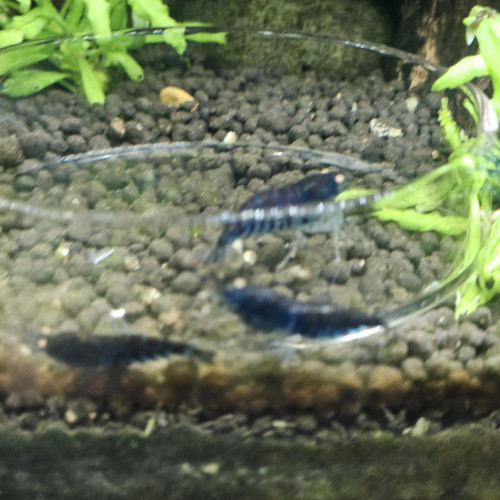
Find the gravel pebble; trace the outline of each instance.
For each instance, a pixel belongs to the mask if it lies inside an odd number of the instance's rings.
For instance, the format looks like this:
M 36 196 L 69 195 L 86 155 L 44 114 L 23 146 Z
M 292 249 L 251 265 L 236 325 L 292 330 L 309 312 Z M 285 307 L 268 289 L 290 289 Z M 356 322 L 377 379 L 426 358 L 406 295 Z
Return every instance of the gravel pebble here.
M 386 346 L 378 351 L 377 356 L 378 361 L 383 364 L 398 365 L 404 360 L 405 360 L 408 354 L 408 345 L 406 341 L 402 340 L 397 340 L 396 342 L 390 343 Z
M 75 318 L 82 310 L 90 305 L 96 297 L 94 289 L 81 278 L 74 278 L 69 282 L 63 285 L 68 288 L 61 297 L 61 301 L 63 306 L 69 315 Z
M 481 306 L 474 311 L 468 318 L 468 320 L 484 330 L 490 326 L 493 322 L 491 310 L 485 306 Z
M 297 421 L 297 428 L 302 432 L 309 434 L 314 433 L 317 428 L 318 424 L 316 418 L 312 415 L 305 415 L 300 417 Z
M 450 363 L 454 356 L 453 352 L 448 349 L 444 349 L 437 352 L 432 356 L 428 359 L 424 363 L 426 371 L 427 371 L 430 377 L 437 379 L 441 379 L 446 377 L 450 369 Z
M 287 250 L 284 245 L 282 239 L 272 234 L 265 234 L 259 239 L 260 247 L 258 253 L 258 262 L 267 267 L 273 269 L 284 259 L 287 254 Z
M 427 255 L 431 254 L 438 249 L 440 244 L 439 239 L 436 233 L 432 232 L 427 232 L 422 234 L 421 241 L 422 248 Z
M 465 345 L 461 347 L 460 348 L 457 355 L 457 359 L 465 363 L 472 359 L 476 356 L 476 350 L 473 346 Z
M 403 389 L 403 376 L 400 370 L 391 366 L 383 365 L 382 364 L 375 367 L 372 372 L 368 384 L 368 389 L 373 390 L 380 391 L 384 393 L 397 391 Z
M 422 382 L 426 380 L 427 376 L 423 361 L 419 358 L 413 357 L 409 357 L 403 361 L 401 367 L 405 377 L 414 382 Z
M 35 130 L 35 131 L 23 134 L 19 137 L 19 141 L 23 151 L 24 155 L 28 158 L 38 158 L 42 157 L 47 151 L 51 143 L 51 138 L 49 134 L 44 131 L 39 130 Z
M 134 295 L 132 291 L 132 280 L 124 274 L 118 273 L 113 273 L 105 275 L 104 279 L 100 280 L 101 282 L 99 285 L 105 288 L 105 297 L 114 307 L 122 307 L 124 303 L 132 301 L 134 299 Z
M 484 365 L 484 369 L 488 371 L 488 372 L 497 376 L 500 376 L 500 354 L 496 354 L 496 355 L 489 356 L 485 361 Z
M 346 283 L 349 278 L 350 273 L 349 267 L 342 262 L 334 260 L 330 262 L 323 268 L 322 272 L 322 276 L 333 283 L 340 284 Z
M 168 240 L 162 239 L 155 239 L 150 242 L 149 249 L 150 253 L 154 256 L 161 262 L 165 262 L 170 260 L 174 252 L 174 248 L 172 244 Z
M 6 137 L 0 136 L 0 164 L 8 167 L 12 167 L 21 163 L 23 159 L 23 154 L 22 147 L 18 138 L 14 135 L 10 135 Z
M 189 295 L 196 293 L 200 289 L 201 285 L 201 280 L 199 276 L 195 273 L 190 271 L 181 271 L 178 275 L 172 282 L 172 290 L 179 293 L 183 293 Z

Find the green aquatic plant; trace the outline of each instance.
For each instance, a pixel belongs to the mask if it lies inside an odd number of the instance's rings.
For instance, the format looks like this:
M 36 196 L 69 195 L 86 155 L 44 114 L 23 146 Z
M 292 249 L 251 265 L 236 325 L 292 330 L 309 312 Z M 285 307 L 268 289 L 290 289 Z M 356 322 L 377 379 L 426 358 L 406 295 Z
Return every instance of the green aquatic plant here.
M 491 102 L 498 116 L 500 116 L 500 65 L 498 64 L 500 55 L 500 14 L 492 8 L 481 6 L 474 6 L 469 15 L 463 22 L 466 27 L 466 41 L 469 46 L 476 38 L 479 46 L 479 53 L 472 56 L 465 57 L 454 65 L 434 83 L 432 90 L 437 91 L 456 88 L 469 82 L 478 77 L 489 76 L 492 82 L 493 92 Z
M 394 221 L 404 228 L 415 231 L 434 231 L 444 234 L 464 237 L 463 252 L 448 280 L 451 280 L 473 264 L 471 275 L 460 288 L 457 295 L 456 316 L 468 314 L 500 293 L 500 220 L 497 209 L 500 186 L 498 171 L 500 164 L 500 143 L 497 136 L 500 108 L 500 16 L 495 10 L 487 7 L 475 6 L 465 20 L 467 43 L 477 38 L 480 54 L 464 58 L 452 67 L 434 83 L 433 90 L 437 91 L 461 87 L 467 95 L 464 105 L 475 121 L 478 129 L 477 135 L 469 139 L 452 118 L 447 99 L 443 98 L 439 118 L 445 138 L 454 150 L 448 162 L 434 171 L 400 189 L 393 195 L 376 202 L 373 206 L 375 216 L 384 221 Z M 493 96 L 491 100 L 469 82 L 478 76 L 491 76 L 493 88 Z
M 90 103 L 104 103 L 109 79 L 108 67 L 120 67 L 133 81 L 140 81 L 145 77 L 142 68 L 128 52 L 144 43 L 157 43 L 162 41 L 170 45 L 179 55 L 184 52 L 189 39 L 201 42 L 225 43 L 224 33 L 201 33 L 191 37 L 183 31 L 183 24 L 177 22 L 170 16 L 168 8 L 161 0 L 67 0 L 57 9 L 50 0 L 36 0 L 33 5 L 30 0 L 0 0 L 0 48 L 5 48 L 0 53 L 0 76 L 2 80 L 1 93 L 14 97 L 30 95 L 57 82 L 75 92 L 82 91 Z M 178 27 L 179 29 L 166 30 L 160 34 L 143 36 L 116 36 L 116 31 L 146 26 Z M 34 64 L 43 62 L 50 63 L 35 69 L 23 69 Z M 47 39 L 47 43 L 21 43 L 25 41 Z M 92 35 L 87 37 L 80 34 Z

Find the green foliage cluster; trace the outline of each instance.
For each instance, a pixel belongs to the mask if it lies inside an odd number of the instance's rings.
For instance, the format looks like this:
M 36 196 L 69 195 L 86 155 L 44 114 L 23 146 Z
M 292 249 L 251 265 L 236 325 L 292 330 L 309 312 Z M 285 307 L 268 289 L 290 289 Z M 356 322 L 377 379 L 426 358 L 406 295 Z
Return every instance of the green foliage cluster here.
M 113 66 L 121 67 L 132 80 L 139 81 L 144 78 L 143 69 L 128 52 L 144 43 L 166 42 L 180 55 L 185 51 L 189 35 L 185 35 L 183 26 L 170 17 L 168 7 L 160 0 L 65 0 L 59 9 L 49 0 L 14 0 L 0 0 L 0 76 L 4 81 L 0 92 L 13 97 L 30 95 L 58 82 L 74 92 L 82 91 L 90 103 L 104 103 L 109 78 L 107 70 Z M 147 26 L 171 28 L 159 35 L 135 36 L 116 36 L 116 31 Z M 192 39 L 201 42 L 225 43 L 224 33 L 193 34 Z M 27 69 L 31 64 L 49 62 L 44 68 Z M 21 43 L 26 41 L 46 39 L 46 43 Z
M 498 196 L 500 192 L 500 143 L 498 139 L 498 118 L 500 110 L 500 16 L 494 9 L 476 5 L 465 20 L 467 42 L 471 43 L 476 37 L 479 47 L 478 55 L 463 58 L 434 83 L 433 90 L 437 91 L 461 87 L 468 96 L 464 104 L 478 125 L 478 135 L 469 139 L 453 120 L 446 97 L 442 102 L 440 117 L 443 132 L 454 151 L 446 164 L 375 204 L 375 215 L 382 220 L 391 220 L 410 230 L 425 231 L 433 230 L 443 234 L 464 236 L 463 252 L 448 280 L 452 279 L 472 266 L 473 271 L 457 293 L 456 316 L 468 314 L 500 293 L 500 220 L 498 209 Z M 491 76 L 493 88 L 493 96 L 491 100 L 474 87 L 463 87 L 478 76 Z
M 382 198 L 372 205 L 374 216 L 384 221 L 393 221 L 405 229 L 413 231 L 435 231 L 441 234 L 463 238 L 463 250 L 454 263 L 454 268 L 444 283 L 449 282 L 466 271 L 470 274 L 458 290 L 455 313 L 457 317 L 471 313 L 500 293 L 500 210 L 499 206 L 500 186 L 500 143 L 498 135 L 500 107 L 500 14 L 490 7 L 475 6 L 465 20 L 467 42 L 471 43 L 476 37 L 479 47 L 479 54 L 463 58 L 439 78 L 432 87 L 433 91 L 461 88 L 467 96 L 463 104 L 477 124 L 478 134 L 470 139 L 454 120 L 448 106 L 448 99 L 443 97 L 439 118 L 443 133 L 453 150 L 447 163 L 431 172 Z M 493 95 L 490 100 L 478 89 L 470 84 L 475 77 L 489 76 L 492 81 Z M 351 198 L 359 195 L 359 189 L 342 193 L 338 198 Z
M 470 45 L 476 38 L 479 46 L 479 51 L 477 55 L 465 57 L 454 65 L 441 77 L 434 83 L 432 90 L 437 91 L 456 88 L 478 77 L 488 76 L 492 79 L 493 93 L 491 102 L 498 116 L 500 115 L 500 15 L 495 9 L 478 5 L 472 8 L 468 17 L 463 22 L 466 27 L 466 42 Z

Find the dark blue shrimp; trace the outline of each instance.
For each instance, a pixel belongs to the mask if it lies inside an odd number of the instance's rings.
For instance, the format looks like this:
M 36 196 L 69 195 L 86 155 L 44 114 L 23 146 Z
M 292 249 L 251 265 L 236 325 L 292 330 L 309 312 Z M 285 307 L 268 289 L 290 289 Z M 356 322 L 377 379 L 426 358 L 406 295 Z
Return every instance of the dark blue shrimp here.
M 341 185 L 345 180 L 344 175 L 334 172 L 326 172 L 322 173 L 309 175 L 297 182 L 290 184 L 278 189 L 271 189 L 259 192 L 254 195 L 241 205 L 240 210 L 255 208 L 268 208 L 274 206 L 281 206 L 292 205 L 316 201 L 325 201 L 337 195 L 340 191 Z
M 101 335 L 85 336 L 74 333 L 62 333 L 57 335 L 40 337 L 40 344 L 50 356 L 71 365 L 89 367 L 114 366 L 124 366 L 137 361 L 144 361 L 166 357 L 174 355 L 193 356 L 207 362 L 211 362 L 214 352 L 197 348 L 187 343 L 149 337 L 142 335 L 119 335 L 107 336 Z
M 222 289 L 222 293 L 229 304 L 242 318 L 257 328 L 268 331 L 278 330 L 292 334 L 297 333 L 312 339 L 327 339 L 350 340 L 362 338 L 403 324 L 416 315 L 421 315 L 456 295 L 456 289 L 469 278 L 476 265 L 474 261 L 452 279 L 428 291 L 421 296 L 379 317 L 352 310 L 342 308 L 336 304 L 296 301 L 275 293 L 270 289 L 254 286 L 231 286 Z
M 285 186 L 283 188 L 266 190 L 255 194 L 240 206 L 239 211 L 255 209 L 290 206 L 313 202 L 325 201 L 338 195 L 345 180 L 344 175 L 334 172 L 323 173 L 310 175 L 299 181 Z M 248 221 L 225 224 L 223 231 L 218 240 L 215 248 L 208 258 L 208 262 L 213 262 L 221 257 L 226 246 L 230 244 L 239 237 L 304 226 L 315 221 L 317 216 L 312 216 L 299 219 L 285 217 L 281 219 L 272 220 L 256 217 Z
M 266 288 L 249 285 L 240 287 L 236 286 L 226 287 L 223 291 L 224 296 L 233 309 L 248 322 L 257 328 L 267 331 L 277 330 L 293 334 L 298 333 L 305 337 L 317 339 L 338 338 L 348 335 L 369 327 L 384 326 L 385 322 L 382 318 L 367 315 L 357 311 L 345 309 L 337 305 L 315 302 L 305 302 L 289 299 Z

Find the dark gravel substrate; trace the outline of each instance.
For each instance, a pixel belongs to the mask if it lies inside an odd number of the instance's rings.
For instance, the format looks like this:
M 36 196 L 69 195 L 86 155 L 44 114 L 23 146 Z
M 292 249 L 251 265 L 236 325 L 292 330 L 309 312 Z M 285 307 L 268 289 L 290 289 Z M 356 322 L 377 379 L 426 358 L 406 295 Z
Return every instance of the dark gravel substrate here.
M 109 227 L 83 221 L 66 225 L 9 212 L 2 214 L 0 241 L 1 292 L 5 327 L 2 334 L 0 386 L 5 410 L 14 415 L 33 409 L 71 424 L 132 417 L 136 409 L 172 408 L 184 403 L 213 413 L 235 411 L 258 416 L 271 410 L 283 415 L 290 409 L 314 409 L 317 414 L 351 423 L 387 410 L 387 427 L 393 415 L 402 415 L 405 429 L 422 416 L 436 420 L 483 415 L 499 406 L 500 362 L 497 340 L 497 315 L 485 306 L 458 326 L 449 307 L 443 307 L 409 323 L 389 337 L 312 349 L 287 362 L 267 352 L 250 351 L 250 347 L 279 338 L 253 331 L 231 313 L 215 291 L 203 259 L 220 234 L 215 228 L 192 228 L 181 222 L 165 227 L 119 224 Z M 91 107 L 81 98 L 56 90 L 28 99 L 1 101 L 5 119 L 0 122 L 0 196 L 55 208 L 129 209 L 142 214 L 162 203 L 187 213 L 236 208 L 257 190 L 298 180 L 306 172 L 320 170 L 323 165 L 286 156 L 278 158 L 260 150 L 227 152 L 163 161 L 123 161 L 53 170 L 35 168 L 37 160 L 113 146 L 171 141 L 223 140 L 233 131 L 240 142 L 290 144 L 347 154 L 383 164 L 382 172 L 354 178 L 353 184 L 382 190 L 406 182 L 445 161 L 446 152 L 436 120 L 439 96 L 409 97 L 401 81 L 385 82 L 379 73 L 355 81 L 266 73 L 254 68 L 214 71 L 195 63 L 189 68 L 172 67 L 163 71 L 148 71 L 144 84 L 118 83 L 103 106 Z M 428 285 L 444 276 L 458 243 L 432 234 L 410 235 L 396 227 L 357 215 L 349 217 L 337 238 L 328 232 L 307 237 L 283 271 L 275 268 L 297 240 L 292 233 L 249 238 L 233 259 L 214 269 L 226 282 L 238 277 L 300 299 L 326 299 L 370 312 L 386 311 L 412 298 Z M 186 340 L 217 349 L 216 361 L 211 365 L 186 359 L 135 364 L 130 369 L 72 369 L 35 350 L 35 335 L 66 331 L 115 334 L 137 332 Z M 194 96 L 200 105 L 176 108 L 159 102 L 158 95 L 164 85 L 180 86 Z
M 0 493 L 7 498 L 132 498 L 217 499 L 233 494 L 245 499 L 279 499 L 285 497 L 300 500 L 333 498 L 348 499 L 360 498 L 383 499 L 496 498 L 499 485 L 497 470 L 498 444 L 498 413 L 476 423 L 439 431 L 438 425 L 422 419 L 400 437 L 370 425 L 362 432 L 347 430 L 334 420 L 319 427 L 311 414 L 299 415 L 293 420 L 262 417 L 249 425 L 246 415 L 227 415 L 215 425 L 192 424 L 192 417 L 158 414 L 138 415 L 137 428 L 109 423 L 103 428 L 80 428 L 70 432 L 62 425 L 52 422 L 39 426 L 35 433 L 21 431 L 11 424 L 0 426 Z M 428 427 L 424 435 L 416 431 Z
M 450 429 L 427 437 L 406 437 L 398 439 L 387 433 L 376 431 L 353 437 L 338 431 L 329 436 L 325 434 L 320 444 L 312 445 L 307 439 L 246 439 L 234 434 L 212 435 L 184 424 L 162 429 L 147 437 L 129 428 L 122 428 L 120 432 L 81 429 L 71 433 L 54 424 L 33 435 L 17 432 L 11 428 L 1 429 L 0 488 L 5 498 L 100 498 L 113 499 L 146 497 L 150 499 L 218 499 L 230 494 L 245 499 L 280 499 L 284 497 L 303 500 L 332 498 L 349 499 L 361 498 L 384 499 L 496 498 L 499 485 L 497 470 L 498 420 L 493 419 L 481 423 L 465 426 L 459 436 Z

